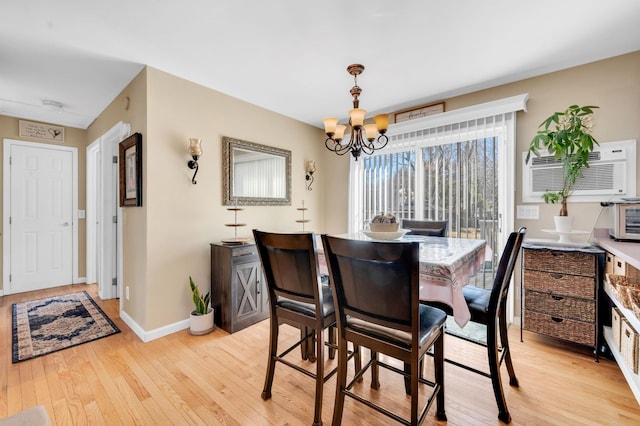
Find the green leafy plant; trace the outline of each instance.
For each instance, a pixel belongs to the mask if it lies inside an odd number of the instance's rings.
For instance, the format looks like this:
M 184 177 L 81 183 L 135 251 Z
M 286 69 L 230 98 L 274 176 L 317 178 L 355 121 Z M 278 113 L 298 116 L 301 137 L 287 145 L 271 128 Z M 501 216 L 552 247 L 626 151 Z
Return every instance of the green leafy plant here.
M 199 288 L 193 280 L 191 276 L 189 276 L 190 286 L 195 307 L 195 315 L 204 315 L 208 313 L 208 309 L 210 301 L 210 292 L 203 296 Z
M 589 155 L 598 143 L 591 134 L 593 110 L 598 106 L 584 106 L 572 105 L 562 112 L 556 112 L 541 123 L 534 138 L 532 139 L 526 159 L 527 164 L 532 154 L 540 157 L 540 150 L 544 149 L 558 161 L 562 162 L 563 178 L 562 189 L 555 191 L 548 190 L 543 196 L 544 202 L 548 204 L 561 203 L 560 216 L 568 216 L 567 199 L 572 195 L 576 188 L 576 180 L 582 176 L 582 169 L 589 166 Z

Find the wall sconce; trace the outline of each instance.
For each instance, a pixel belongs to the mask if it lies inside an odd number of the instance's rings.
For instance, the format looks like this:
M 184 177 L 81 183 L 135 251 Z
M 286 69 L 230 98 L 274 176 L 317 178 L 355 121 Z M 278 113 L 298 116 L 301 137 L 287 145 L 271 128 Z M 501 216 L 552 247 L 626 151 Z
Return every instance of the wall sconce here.
M 314 180 L 314 179 L 313 175 L 316 170 L 315 163 L 314 161 L 308 161 L 306 165 L 306 178 L 305 178 L 308 183 L 307 186 L 307 190 L 311 191 L 312 190 L 311 186 Z
M 188 167 L 195 170 L 192 180 L 192 185 L 197 183 L 195 179 L 199 166 L 197 161 L 202 154 L 201 139 L 197 138 L 189 138 L 189 144 L 188 153 L 193 159 L 188 162 Z

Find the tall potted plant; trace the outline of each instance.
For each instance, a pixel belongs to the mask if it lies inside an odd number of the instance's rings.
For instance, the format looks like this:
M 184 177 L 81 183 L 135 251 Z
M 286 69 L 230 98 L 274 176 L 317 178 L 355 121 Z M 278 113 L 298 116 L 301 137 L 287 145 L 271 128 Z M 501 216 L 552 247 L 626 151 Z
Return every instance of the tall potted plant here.
M 589 155 L 598 143 L 591 134 L 592 128 L 592 115 L 597 106 L 584 106 L 572 105 L 562 112 L 556 112 L 542 122 L 538 128 L 537 132 L 531 141 L 526 160 L 528 164 L 532 154 L 540 157 L 540 150 L 545 150 L 562 164 L 563 178 L 562 188 L 558 190 L 549 190 L 543 195 L 544 203 L 555 204 L 559 203 L 561 207 L 558 216 L 569 218 L 565 224 L 559 225 L 560 220 L 556 219 L 556 231 L 565 232 L 571 231 L 572 221 L 568 214 L 567 199 L 572 195 L 576 188 L 576 180 L 582 176 L 582 169 L 589 166 Z
M 214 313 L 213 309 L 210 305 L 210 293 L 208 292 L 204 296 L 197 285 L 190 275 L 189 277 L 190 287 L 195 308 L 191 313 L 190 318 L 190 334 L 195 335 L 200 335 L 207 334 L 214 330 Z

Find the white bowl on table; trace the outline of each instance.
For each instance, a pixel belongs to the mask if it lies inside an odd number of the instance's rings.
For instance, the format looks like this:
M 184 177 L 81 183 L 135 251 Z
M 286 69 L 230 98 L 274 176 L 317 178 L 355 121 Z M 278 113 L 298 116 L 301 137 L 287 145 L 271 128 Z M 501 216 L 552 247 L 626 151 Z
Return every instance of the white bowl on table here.
M 377 231 L 363 230 L 362 232 L 368 237 L 373 239 L 382 240 L 393 240 L 398 239 L 404 236 L 404 235 L 411 230 L 405 229 L 399 229 L 396 231 L 392 231 L 388 232 L 382 231 Z

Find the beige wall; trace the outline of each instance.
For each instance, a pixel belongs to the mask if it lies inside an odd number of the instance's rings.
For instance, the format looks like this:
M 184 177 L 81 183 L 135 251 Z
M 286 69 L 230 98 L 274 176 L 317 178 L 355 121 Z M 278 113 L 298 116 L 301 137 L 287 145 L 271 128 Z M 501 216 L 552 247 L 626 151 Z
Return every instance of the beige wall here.
M 147 281 L 146 268 L 147 263 L 146 246 L 147 193 L 148 183 L 146 176 L 148 145 L 147 134 L 147 70 L 145 67 L 131 82 L 111 103 L 87 129 L 87 143 L 91 143 L 100 137 L 120 121 L 130 124 L 132 134 L 138 132 L 142 134 L 143 144 L 143 183 L 142 187 L 143 207 L 127 207 L 122 209 L 123 243 L 123 285 L 130 287 L 130 299 L 122 301 L 123 309 L 135 322 L 144 327 L 144 320 L 148 307 L 146 302 L 147 298 L 146 285 Z
M 233 222 L 233 215 L 222 204 L 222 135 L 292 150 L 292 206 L 247 206 L 239 215 L 239 220 L 248 225 L 238 231 L 240 236 L 249 236 L 253 228 L 285 232 L 302 230 L 295 220 L 301 216 L 297 209 L 304 200 L 310 222 L 306 229 L 319 232 L 324 230 L 324 185 L 321 171 L 325 168 L 322 157 L 321 130 L 157 70 L 147 67 L 116 99 L 87 131 L 94 140 L 120 120 L 132 123 L 132 132 L 139 131 L 143 134 L 143 207 L 125 208 L 123 216 L 124 240 L 124 286 L 130 287 L 130 301 L 124 301 L 124 311 L 145 330 L 149 331 L 187 319 L 192 307 L 187 277 L 192 276 L 201 287 L 210 287 L 210 243 L 233 236 L 233 229 L 223 225 Z M 188 168 L 187 144 L 190 137 L 203 138 L 203 148 L 196 186 L 191 183 L 193 171 Z M 304 162 L 311 159 L 316 160 L 318 170 L 313 191 L 306 191 Z M 123 110 L 123 98 L 130 97 L 130 111 Z
M 85 195 L 86 181 L 85 177 L 86 155 L 85 143 L 86 133 L 84 130 L 70 127 L 65 127 L 65 141 L 61 142 L 49 141 L 19 137 L 19 119 L 0 115 L 0 137 L 3 139 L 9 139 L 40 143 L 47 143 L 64 146 L 77 148 L 78 170 L 79 177 L 78 182 L 78 209 L 83 211 L 86 207 L 86 199 Z M 78 277 L 83 278 L 86 272 L 86 226 L 85 219 L 78 219 L 78 262 L 77 269 Z M 4 158 L 0 163 L 0 186 L 2 183 Z M 0 262 L 0 276 L 2 276 L 2 265 Z M 0 281 L 0 289 L 4 284 Z M 0 207 L 2 203 L 2 199 L 0 199 Z M 2 247 L 0 247 L 0 254 L 2 251 Z M 0 156 L 4 155 L 0 152 Z

